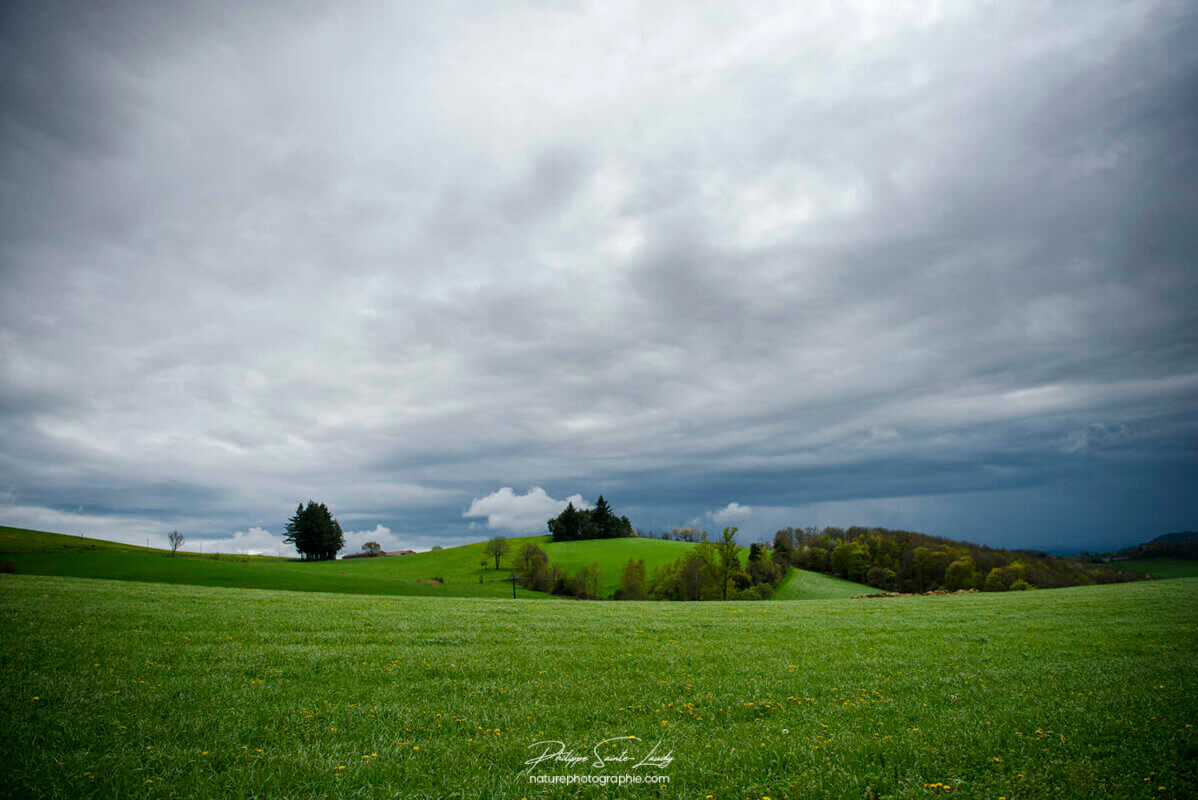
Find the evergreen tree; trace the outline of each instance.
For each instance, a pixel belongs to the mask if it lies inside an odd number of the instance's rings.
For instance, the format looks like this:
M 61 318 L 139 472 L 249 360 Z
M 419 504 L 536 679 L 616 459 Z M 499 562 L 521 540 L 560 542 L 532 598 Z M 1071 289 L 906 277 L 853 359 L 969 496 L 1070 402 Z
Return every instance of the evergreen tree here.
M 580 538 L 580 513 L 571 501 L 558 517 L 548 521 L 548 527 L 554 541 L 574 541 Z
M 617 534 L 617 520 L 604 497 L 600 495 L 597 500 L 595 506 L 590 512 L 591 521 L 595 529 L 596 538 L 614 538 Z

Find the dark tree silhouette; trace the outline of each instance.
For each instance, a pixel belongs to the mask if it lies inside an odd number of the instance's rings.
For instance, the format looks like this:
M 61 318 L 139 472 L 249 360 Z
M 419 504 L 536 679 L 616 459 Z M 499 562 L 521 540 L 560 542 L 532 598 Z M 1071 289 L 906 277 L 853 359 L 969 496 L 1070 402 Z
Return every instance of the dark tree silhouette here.
M 344 537 L 340 526 L 332 516 L 325 504 L 310 500 L 306 507 L 301 503 L 286 525 L 284 543 L 293 544 L 305 560 L 330 560 L 345 546 Z

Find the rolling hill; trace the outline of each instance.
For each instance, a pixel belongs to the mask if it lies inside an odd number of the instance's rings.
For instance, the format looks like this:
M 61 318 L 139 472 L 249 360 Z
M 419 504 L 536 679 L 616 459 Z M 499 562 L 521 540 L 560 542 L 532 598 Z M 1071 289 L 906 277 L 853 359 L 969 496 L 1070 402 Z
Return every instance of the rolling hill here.
M 629 558 L 644 559 L 650 576 L 657 566 L 682 557 L 692 545 L 684 542 L 631 538 L 554 543 L 546 536 L 509 538 L 511 549 L 498 571 L 483 552 L 483 542 L 404 556 L 313 562 L 274 557 L 180 552 L 172 555 L 169 551 L 59 534 L 0 526 L 0 560 L 11 562 L 19 573 L 212 586 L 385 595 L 489 597 L 511 597 L 510 568 L 521 545 L 532 542 L 544 548 L 552 561 L 571 573 L 592 562 L 600 564 L 607 594 L 618 588 L 622 568 Z M 774 599 L 791 600 L 849 597 L 871 591 L 867 586 L 796 569 L 784 581 Z M 516 587 L 517 597 L 544 598 L 549 595 Z

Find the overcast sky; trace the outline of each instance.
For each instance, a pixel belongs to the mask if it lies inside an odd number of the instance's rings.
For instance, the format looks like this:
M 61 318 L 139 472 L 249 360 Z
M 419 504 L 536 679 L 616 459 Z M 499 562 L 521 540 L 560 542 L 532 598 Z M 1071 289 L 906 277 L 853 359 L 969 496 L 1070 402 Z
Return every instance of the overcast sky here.
M 356 546 L 373 537 L 389 548 L 474 541 L 496 533 L 537 533 L 569 497 L 588 505 L 601 493 L 641 529 L 738 524 L 750 541 L 786 525 L 882 525 L 1001 545 L 1103 549 L 1198 525 L 1198 8 L 1192 2 L 919 4 L 877 3 L 462 3 L 37 3 L 0 5 L 0 523 L 160 545 L 175 527 L 194 545 L 274 552 L 285 520 L 307 498 L 327 502 Z

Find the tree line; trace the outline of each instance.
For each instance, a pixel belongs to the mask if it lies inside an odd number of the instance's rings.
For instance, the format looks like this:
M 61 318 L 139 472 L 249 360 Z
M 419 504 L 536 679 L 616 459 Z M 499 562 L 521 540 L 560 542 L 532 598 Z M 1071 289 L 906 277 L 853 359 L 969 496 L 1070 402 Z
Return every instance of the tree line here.
M 1073 559 L 1055 557 L 1040 551 L 1010 550 L 945 539 L 914 532 L 881 528 L 801 528 L 789 527 L 776 532 L 773 541 L 775 555 L 800 568 L 838 576 L 888 591 L 905 592 L 924 592 L 938 589 L 1000 591 L 1118 582 L 1142 579 L 1140 574 Z

